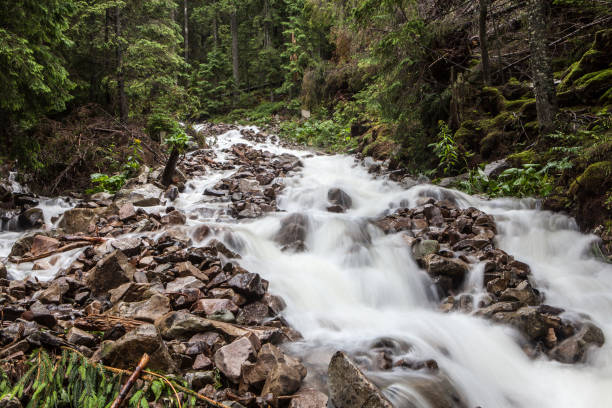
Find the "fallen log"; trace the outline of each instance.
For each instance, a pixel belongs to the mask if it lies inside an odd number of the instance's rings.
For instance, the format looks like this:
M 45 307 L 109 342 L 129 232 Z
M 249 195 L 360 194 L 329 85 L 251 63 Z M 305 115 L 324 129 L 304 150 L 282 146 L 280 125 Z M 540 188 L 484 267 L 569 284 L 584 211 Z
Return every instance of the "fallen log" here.
M 123 402 L 128 395 L 131 389 L 143 370 L 147 365 L 149 361 L 149 355 L 145 352 L 136 368 L 122 388 L 120 392 L 116 398 L 113 402 L 110 408 L 118 408 Z
M 13 263 L 18 264 L 29 262 L 45 258 L 60 253 L 66 252 L 71 250 L 88 246 L 93 245 L 88 241 L 77 241 L 79 242 L 74 242 L 61 247 L 54 250 L 45 252 L 41 254 L 24 258 L 14 258 L 16 257 L 9 258 L 9 261 Z

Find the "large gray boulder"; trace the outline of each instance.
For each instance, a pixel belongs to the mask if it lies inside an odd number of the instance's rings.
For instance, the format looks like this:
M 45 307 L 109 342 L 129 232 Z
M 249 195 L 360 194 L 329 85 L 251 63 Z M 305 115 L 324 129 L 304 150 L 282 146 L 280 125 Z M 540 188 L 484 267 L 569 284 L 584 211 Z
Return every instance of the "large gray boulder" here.
M 104 294 L 110 290 L 133 280 L 135 269 L 129 262 L 125 254 L 119 250 L 115 250 L 100 260 L 88 273 L 86 284 L 91 290 L 94 295 Z
M 143 185 L 131 188 L 124 188 L 117 192 L 115 197 L 117 205 L 121 206 L 126 203 L 130 203 L 136 206 L 146 207 L 159 205 L 164 192 L 162 189 L 152 184 Z
M 330 394 L 330 399 L 336 408 L 393 408 L 391 403 L 383 396 L 381 392 L 361 371 L 356 364 L 351 361 L 345 353 L 339 351 L 334 354 L 331 360 L 328 369 L 328 382 Z
M 64 230 L 67 234 L 74 234 L 80 232 L 87 233 L 91 225 L 95 224 L 99 216 L 103 214 L 107 209 L 103 207 L 98 208 L 75 208 L 64 212 L 58 226 Z

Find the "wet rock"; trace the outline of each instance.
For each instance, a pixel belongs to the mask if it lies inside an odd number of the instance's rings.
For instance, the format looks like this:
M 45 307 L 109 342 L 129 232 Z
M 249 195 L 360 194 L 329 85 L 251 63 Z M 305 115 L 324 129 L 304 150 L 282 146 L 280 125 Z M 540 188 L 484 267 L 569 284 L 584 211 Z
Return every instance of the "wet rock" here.
M 238 324 L 247 325 L 261 325 L 268 316 L 269 312 L 268 307 L 264 303 L 260 302 L 254 302 L 243 306 L 238 315 L 236 320 Z
M 118 215 L 119 215 L 119 219 L 122 221 L 126 221 L 128 220 L 136 217 L 136 211 L 134 205 L 130 202 L 124 204 L 120 207 Z
M 276 242 L 285 247 L 293 246 L 297 248 L 303 247 L 308 230 L 308 218 L 302 214 L 295 213 L 284 218 L 281 222 L 281 227 L 275 237 Z
M 208 189 L 205 189 L 204 194 L 205 195 L 217 197 L 222 197 L 226 195 L 226 192 L 224 191 L 214 189 L 210 188 L 206 188 Z
M 463 400 L 458 392 L 450 381 L 445 376 L 417 375 L 405 379 L 408 387 L 416 393 L 409 396 L 410 401 L 408 406 L 420 407 L 425 406 L 433 408 L 467 408 L 468 406 Z
M 119 250 L 115 250 L 100 260 L 88 273 L 86 284 L 91 290 L 93 294 L 97 296 L 117 287 L 122 284 L 132 281 L 136 269 L 130 264 L 125 254 Z
M 174 311 L 160 317 L 155 321 L 155 325 L 159 330 L 163 338 L 168 339 L 173 339 L 189 337 L 195 333 L 201 332 L 211 328 L 211 323 L 207 320 L 184 311 Z
M 223 338 L 219 333 L 212 331 L 206 331 L 208 332 L 198 333 L 194 335 L 189 339 L 187 343 L 188 347 L 187 354 L 193 355 L 196 354 L 204 353 L 209 356 L 215 353 L 215 352 L 226 344 Z
M 94 347 L 97 345 L 97 337 L 76 327 L 72 327 L 66 335 L 66 340 L 71 343 L 79 346 Z
M 201 280 L 193 276 L 187 276 L 185 277 L 178 278 L 171 282 L 166 285 L 166 292 L 171 293 L 179 293 L 185 291 L 189 289 L 203 289 L 205 285 Z
M 468 264 L 456 258 L 447 258 L 435 254 L 432 254 L 425 256 L 424 261 L 428 273 L 432 276 L 446 276 L 460 283 L 463 279 L 469 270 Z
M 131 238 L 124 238 L 115 240 L 110 243 L 112 247 L 123 252 L 126 256 L 131 257 L 139 254 L 142 248 L 142 240 L 138 238 L 135 237 Z
M 328 209 L 328 211 L 333 212 L 344 212 L 352 207 L 352 200 L 350 196 L 345 192 L 341 189 L 337 188 L 333 188 L 327 191 L 328 200 L 331 205 Z
M 118 204 L 129 203 L 133 204 L 135 206 L 146 207 L 159 205 L 161 202 L 160 198 L 163 194 L 163 190 L 152 184 L 146 184 L 133 188 L 123 188 L 117 193 L 115 198 Z
M 58 225 L 61 228 L 67 233 L 72 234 L 80 232 L 86 233 L 89 229 L 90 225 L 94 225 L 99 215 L 103 213 L 106 209 L 102 208 L 96 208 L 92 209 L 86 208 L 75 208 L 65 211 Z
M 120 302 L 111 309 L 109 310 L 108 314 L 125 318 L 144 321 L 153 323 L 158 319 L 171 311 L 170 304 L 170 300 L 166 297 L 159 294 L 155 294 L 148 299 L 138 302 Z
M 170 185 L 167 189 L 164 194 L 164 197 L 168 199 L 170 201 L 174 201 L 178 198 L 179 194 L 179 188 L 174 185 Z
M 255 273 L 250 273 L 241 273 L 237 274 L 228 281 L 227 284 L 229 287 L 243 294 L 248 298 L 261 298 L 265 292 L 265 288 L 263 283 L 259 275 Z
M 215 366 L 232 382 L 237 383 L 240 379 L 242 372 L 242 365 L 250 359 L 254 358 L 256 351 L 251 341 L 247 337 L 243 337 L 227 345 L 220 348 L 214 355 Z
M 194 230 L 193 235 L 193 239 L 198 242 L 201 241 L 209 235 L 211 231 L 210 229 L 211 228 L 204 224 L 199 226 Z
M 440 249 L 440 246 L 437 240 L 422 240 L 415 243 L 412 247 L 412 254 L 414 259 L 417 260 L 423 258 L 428 255 L 437 253 Z
M 520 302 L 525 305 L 537 305 L 539 302 L 539 298 L 529 283 L 525 280 L 520 283 L 516 288 L 510 288 L 506 289 L 501 293 L 500 297 L 500 301 L 516 301 Z
M 165 372 L 177 372 L 177 367 L 158 331 L 154 325 L 150 324 L 144 324 L 129 332 L 119 339 L 115 341 L 104 341 L 95 356 L 106 364 L 114 367 L 132 370 L 136 367 L 143 354 L 146 353 L 150 355 L 150 360 L 148 368 Z
M 512 167 L 511 163 L 504 159 L 494 161 L 486 165 L 483 171 L 485 175 L 489 178 L 494 178 L 500 175 L 504 171 Z
M 18 224 L 20 228 L 25 230 L 29 229 L 40 228 L 44 225 L 44 218 L 42 209 L 38 208 L 30 208 L 19 214 L 18 219 Z
M 496 321 L 512 325 L 520 331 L 530 340 L 534 341 L 540 339 L 546 335 L 548 327 L 546 318 L 542 314 L 538 312 L 537 308 L 529 307 L 523 307 L 513 312 L 509 312 L 505 313 L 501 312 L 496 313 L 491 317 Z
M 204 388 L 208 384 L 215 384 L 215 373 L 212 371 L 199 371 L 197 372 L 191 372 L 186 374 L 185 378 L 190 388 L 197 390 Z
M 192 366 L 193 370 L 205 370 L 213 368 L 213 364 L 212 360 L 205 355 L 203 354 L 198 354 Z
M 55 281 L 46 289 L 36 295 L 35 299 L 39 300 L 41 303 L 50 304 L 48 303 L 58 304 L 62 302 L 62 296 L 68 292 L 70 288 L 68 284 L 63 282 Z
M 129 282 L 114 288 L 116 289 L 109 290 L 110 298 L 111 303 L 115 304 L 120 301 L 129 302 L 136 302 L 148 299 L 157 292 L 150 286 L 152 285 L 145 283 Z
M 199 299 L 195 304 L 193 308 L 193 312 L 197 314 L 212 315 L 212 314 L 224 311 L 229 311 L 236 314 L 239 310 L 238 306 L 228 299 Z
M 296 359 L 286 355 L 274 345 L 268 343 L 263 345 L 257 356 L 257 361 L 254 363 L 247 363 L 243 365 L 244 376 L 243 380 L 247 383 L 261 389 L 261 395 L 273 394 L 275 396 L 288 395 L 292 394 L 300 388 L 302 380 L 306 375 L 306 368 Z
M 585 362 L 587 348 L 594 346 L 600 347 L 605 343 L 605 338 L 602 330 L 593 324 L 587 322 L 580 330 L 580 331 L 571 337 L 564 340 L 557 346 L 550 351 L 549 355 L 556 360 L 565 363 L 570 363 Z
M 267 306 L 272 313 L 276 315 L 281 313 L 286 307 L 285 301 L 279 296 L 273 295 L 266 293 L 262 298 L 262 302 Z
M 288 408 L 326 408 L 328 405 L 328 396 L 321 392 L 314 389 L 307 388 L 301 390 L 292 398 Z
M 34 236 L 31 247 L 29 251 L 33 257 L 56 249 L 60 247 L 60 241 L 57 239 L 43 235 L 37 234 L 39 235 Z
M 182 225 L 186 223 L 186 216 L 181 212 L 177 210 L 175 210 L 165 215 L 161 218 L 161 224 L 178 225 Z
M 381 392 L 360 370 L 355 363 L 352 362 L 345 353 L 339 351 L 334 354 L 331 360 L 328 369 L 328 382 L 330 394 L 330 399 L 336 408 L 354 408 L 358 407 L 379 408 L 392 408 L 392 404 L 383 396 Z
M 6 267 L 1 261 L 0 264 L 0 279 L 7 279 L 8 275 L 8 272 Z

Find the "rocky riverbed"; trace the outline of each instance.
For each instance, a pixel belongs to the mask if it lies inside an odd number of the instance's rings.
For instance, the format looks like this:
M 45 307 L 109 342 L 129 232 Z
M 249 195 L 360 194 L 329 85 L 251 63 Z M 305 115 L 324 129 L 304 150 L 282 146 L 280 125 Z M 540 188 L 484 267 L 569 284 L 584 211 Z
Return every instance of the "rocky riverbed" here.
M 305 161 L 323 160 L 327 157 L 279 146 L 279 140 L 253 128 L 204 126 L 206 133 L 220 137 L 217 148 L 192 151 L 180 162 L 175 184 L 165 189 L 158 182 L 161 169 L 145 169 L 115 195 L 105 193 L 66 199 L 56 217 L 50 217 L 39 204 L 45 200 L 5 183 L 1 190 L 3 230 L 21 231 L 0 262 L 0 299 L 2 318 L 0 333 L 0 360 L 7 362 L 23 360 L 30 351 L 41 346 L 55 351 L 68 346 L 97 362 L 123 369 L 133 369 L 144 352 L 151 354 L 150 368 L 182 376 L 192 389 L 229 407 L 261 407 L 324 408 L 330 401 L 336 408 L 405 406 L 468 407 L 476 401 L 449 366 L 450 352 L 414 352 L 423 339 L 401 340 L 411 330 L 399 323 L 400 336 L 382 332 L 364 335 L 366 345 L 326 340 L 304 331 L 321 324 L 313 333 L 353 331 L 330 309 L 325 319 L 297 306 L 291 291 L 307 271 L 290 268 L 317 262 L 313 257 L 339 247 L 343 253 L 336 263 L 355 275 L 344 283 L 331 282 L 318 293 L 322 305 L 334 305 L 329 296 L 343 297 L 329 288 L 352 292 L 355 281 L 361 279 L 357 296 L 346 301 L 367 319 L 373 307 L 387 304 L 378 295 L 378 287 L 387 287 L 389 300 L 406 287 L 405 298 L 414 292 L 418 303 L 439 316 L 465 315 L 480 327 L 507 327 L 518 332 L 513 341 L 531 361 L 547 360 L 567 364 L 588 364 L 590 351 L 606 345 L 605 332 L 582 310 L 566 310 L 563 304 L 550 303 L 529 265 L 498 247 L 499 231 L 495 216 L 466 204 L 463 196 L 427 185 L 416 186 L 407 197 L 400 185 L 387 186 L 386 178 L 369 176 L 366 169 L 353 162 L 365 184 L 344 186 L 320 178 L 334 176 L 334 166 L 347 163 L 348 157 L 325 168 L 325 177 L 303 166 Z M 331 279 L 338 269 L 321 263 L 310 279 Z M 394 396 L 388 381 L 399 376 L 410 393 Z M 373 186 L 391 197 L 387 208 L 364 190 Z M 394 251 L 388 259 L 376 252 L 382 243 Z M 252 254 L 262 252 L 279 264 L 265 264 Z M 385 276 L 387 266 L 400 270 L 403 276 Z M 370 167 L 371 173 L 385 169 L 378 163 Z M 324 229 L 336 223 L 343 225 L 332 231 Z M 322 186 L 306 185 L 313 178 Z M 311 288 L 303 284 L 300 297 Z

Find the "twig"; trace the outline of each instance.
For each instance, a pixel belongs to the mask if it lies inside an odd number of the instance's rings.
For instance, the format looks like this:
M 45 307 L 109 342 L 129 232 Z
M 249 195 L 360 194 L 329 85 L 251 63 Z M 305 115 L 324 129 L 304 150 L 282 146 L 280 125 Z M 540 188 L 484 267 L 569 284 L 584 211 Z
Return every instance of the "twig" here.
M 119 407 L 125 399 L 136 381 L 145 367 L 146 367 L 149 361 L 149 355 L 146 353 L 144 353 L 139 363 L 134 371 L 129 378 L 112 404 L 110 408 L 119 408 Z M 179 408 L 181 408 L 180 403 L 179 401 Z

